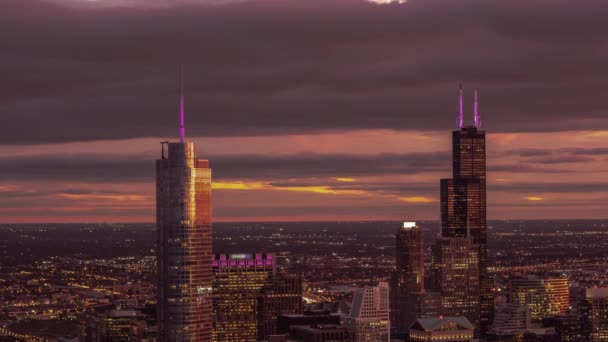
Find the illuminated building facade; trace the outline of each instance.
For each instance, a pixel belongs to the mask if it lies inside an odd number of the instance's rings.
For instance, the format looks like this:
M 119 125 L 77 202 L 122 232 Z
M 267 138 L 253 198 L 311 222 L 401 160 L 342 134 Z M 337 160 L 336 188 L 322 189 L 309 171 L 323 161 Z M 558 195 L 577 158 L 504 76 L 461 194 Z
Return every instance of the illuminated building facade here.
M 259 254 L 216 254 L 213 260 L 213 329 L 212 338 L 214 342 L 257 341 L 258 329 L 257 302 L 261 291 L 271 280 L 275 272 L 275 260 L 272 254 Z
M 515 304 L 526 305 L 530 308 L 532 321 L 539 322 L 544 318 L 551 317 L 555 315 L 567 313 L 569 306 L 570 297 L 569 290 L 569 279 L 565 277 L 543 278 L 535 276 L 529 276 L 524 278 L 512 279 L 510 283 L 510 291 L 509 298 L 511 303 Z
M 422 230 L 417 226 L 415 222 L 404 222 L 402 227 L 397 231 L 396 238 L 396 269 L 391 280 L 391 287 L 390 291 L 391 301 L 391 325 L 395 328 L 405 332 L 415 320 L 419 309 L 419 301 L 424 291 L 424 251 Z
M 355 292 L 350 313 L 345 319 L 345 324 L 354 342 L 386 342 L 390 341 L 389 293 L 389 287 L 387 282 L 381 282 L 376 286 L 368 286 L 359 289 Z
M 178 341 L 207 342 L 211 341 L 212 316 L 211 297 L 212 221 L 211 192 L 211 171 L 208 160 L 197 159 L 194 143 L 185 141 L 184 128 L 183 90 L 180 105 L 180 143 L 163 143 L 162 158 L 156 161 L 156 214 L 157 228 L 158 306 L 159 340 L 164 341 Z M 163 148 L 167 144 L 167 156 Z
M 586 300 L 590 305 L 589 317 L 591 341 L 608 341 L 608 288 L 590 288 L 586 290 Z
M 474 326 L 464 317 L 441 317 L 437 318 L 420 318 L 409 328 L 409 341 L 414 342 L 433 342 L 437 341 L 446 342 L 472 342 L 474 337 Z
M 289 275 L 280 273 L 272 276 L 264 287 L 262 288 L 258 297 L 257 311 L 258 323 L 258 340 L 262 341 L 267 340 L 269 336 L 277 333 L 277 321 L 279 316 L 285 314 L 297 314 L 302 313 L 303 309 L 302 290 L 302 277 Z

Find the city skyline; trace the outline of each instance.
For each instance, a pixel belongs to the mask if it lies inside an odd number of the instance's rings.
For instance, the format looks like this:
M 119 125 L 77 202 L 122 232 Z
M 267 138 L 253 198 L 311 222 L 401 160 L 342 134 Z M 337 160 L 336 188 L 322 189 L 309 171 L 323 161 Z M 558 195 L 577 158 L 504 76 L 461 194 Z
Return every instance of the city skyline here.
M 154 218 L 154 178 L 149 162 L 159 156 L 158 142 L 174 136 L 177 86 L 176 65 L 186 63 L 186 97 L 188 136 L 214 164 L 214 218 L 221 221 L 438 220 L 439 194 L 436 179 L 450 177 L 450 140 L 445 133 L 458 127 L 457 86 L 463 82 L 465 124 L 473 122 L 473 90 L 478 89 L 482 129 L 488 132 L 488 219 L 532 219 L 604 218 L 608 194 L 608 135 L 602 90 L 608 86 L 599 67 L 604 51 L 597 43 L 608 30 L 601 19 L 608 6 L 598 1 L 574 8 L 565 1 L 551 2 L 551 14 L 542 14 L 549 2 L 524 5 L 519 0 L 491 8 L 472 0 L 453 5 L 445 1 L 411 0 L 405 3 L 381 5 L 361 0 L 294 2 L 252 0 L 209 7 L 208 2 L 167 2 L 164 8 L 143 8 L 140 1 L 108 1 L 85 4 L 64 0 L 4 1 L 0 16 L 10 32 L 21 32 L 24 26 L 45 28 L 49 45 L 26 31 L 19 40 L 6 43 L 16 57 L 5 57 L 18 67 L 4 70 L 10 84 L 0 96 L 0 111 L 8 118 L 0 144 L 2 175 L 0 179 L 0 222 L 152 222 Z M 495 23 L 467 20 L 472 16 L 499 12 L 505 19 Z M 174 34 L 154 35 L 154 20 L 163 20 Z M 116 50 L 136 38 L 142 49 Z M 534 17 L 525 33 L 518 26 L 518 19 Z M 201 23 L 191 13 L 222 18 Z M 431 28 L 421 17 L 446 19 Z M 94 42 L 69 29 L 78 23 L 83 34 L 96 38 Z M 18 21 L 9 19 L 27 8 L 31 13 Z M 585 22 L 565 15 L 571 11 L 586 16 Z M 487 51 L 489 41 L 503 44 L 493 52 Z M 282 13 L 288 20 L 261 22 Z M 109 19 L 117 23 L 116 32 L 104 26 Z M 461 35 L 460 46 L 455 50 L 452 35 Z M 568 34 L 563 34 L 560 18 L 567 20 Z M 259 13 L 259 19 L 245 18 L 244 13 Z M 354 24 L 363 20 L 371 25 L 361 29 Z M 125 29 L 130 22 L 140 23 L 135 30 Z M 229 37 L 234 43 L 228 48 L 221 37 Z M 330 51 L 332 58 L 325 58 L 316 51 Z M 158 52 L 155 46 L 166 46 L 168 51 Z

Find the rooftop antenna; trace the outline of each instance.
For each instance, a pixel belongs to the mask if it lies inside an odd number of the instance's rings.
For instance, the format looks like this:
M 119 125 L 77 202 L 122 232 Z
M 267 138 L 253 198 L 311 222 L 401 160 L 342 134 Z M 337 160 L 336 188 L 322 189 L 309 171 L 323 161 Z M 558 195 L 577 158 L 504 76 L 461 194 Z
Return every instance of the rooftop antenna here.
M 464 121 L 463 112 L 463 93 L 462 84 L 460 84 L 459 95 L 459 128 L 463 128 Z
M 169 141 L 162 141 L 160 142 L 161 146 L 161 159 L 165 159 L 165 145 L 168 145 L 169 143 Z
M 183 64 L 180 64 L 180 142 L 184 144 L 185 138 L 184 116 L 184 95 L 183 74 Z
M 477 89 L 475 89 L 474 96 L 474 123 L 476 128 L 480 128 L 481 124 L 481 121 L 479 116 L 478 107 L 478 93 Z

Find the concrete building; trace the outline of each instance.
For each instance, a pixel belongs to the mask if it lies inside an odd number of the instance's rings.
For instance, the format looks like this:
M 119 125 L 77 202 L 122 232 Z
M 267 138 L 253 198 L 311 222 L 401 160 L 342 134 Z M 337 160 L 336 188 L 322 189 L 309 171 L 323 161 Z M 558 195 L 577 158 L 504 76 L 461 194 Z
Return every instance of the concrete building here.
M 346 317 L 344 323 L 353 339 L 353 342 L 390 342 L 389 293 L 389 285 L 385 282 L 381 282 L 376 286 L 368 286 L 359 289 L 355 292 L 350 315 Z

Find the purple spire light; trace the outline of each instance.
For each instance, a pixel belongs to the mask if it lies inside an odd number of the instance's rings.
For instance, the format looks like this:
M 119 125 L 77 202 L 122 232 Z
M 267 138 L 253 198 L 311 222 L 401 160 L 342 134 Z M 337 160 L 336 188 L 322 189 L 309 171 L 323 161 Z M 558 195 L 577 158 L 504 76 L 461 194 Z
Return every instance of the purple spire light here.
M 463 108 L 463 93 L 462 84 L 460 84 L 459 97 L 459 127 L 462 128 L 463 128 L 464 123 Z
M 184 96 L 183 75 L 183 64 L 180 64 L 180 83 L 181 81 L 180 88 L 180 142 L 184 144 L 185 138 L 184 115 Z
M 478 93 L 477 89 L 475 89 L 474 96 L 474 123 L 476 128 L 479 128 L 481 124 L 481 123 L 478 110 Z

